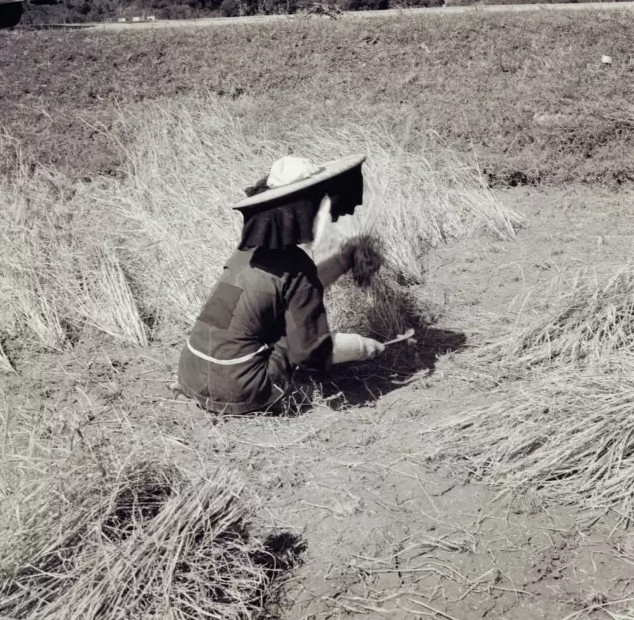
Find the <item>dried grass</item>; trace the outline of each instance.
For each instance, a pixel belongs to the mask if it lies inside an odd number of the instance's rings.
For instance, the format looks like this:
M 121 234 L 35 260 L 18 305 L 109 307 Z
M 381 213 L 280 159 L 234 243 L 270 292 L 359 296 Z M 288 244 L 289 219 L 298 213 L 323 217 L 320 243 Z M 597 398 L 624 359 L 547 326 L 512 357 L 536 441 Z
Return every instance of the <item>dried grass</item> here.
M 58 351 L 63 348 L 66 340 L 66 332 L 63 324 L 66 313 L 64 301 L 55 285 L 55 274 L 61 272 L 67 277 L 73 273 L 67 259 L 73 254 L 67 237 L 59 231 L 63 229 L 65 199 L 53 178 L 46 170 L 37 176 L 31 176 L 24 168 L 18 168 L 14 176 L 8 180 L 0 194 L 0 223 L 2 227 L 2 238 L 0 244 L 0 336 L 13 338 L 27 345 L 32 344 L 41 349 Z M 0 137 L 0 150 L 4 144 Z
M 3 320 L 0 330 L 5 335 L 20 341 L 24 346 L 57 351 L 61 350 L 88 325 L 115 337 L 140 346 L 147 344 L 146 331 L 125 273 L 115 250 L 110 248 L 116 243 L 116 230 L 112 230 L 99 212 L 86 208 L 89 199 L 84 186 L 66 187 L 66 181 L 43 169 L 32 176 L 24 174 L 15 178 L 8 191 L 4 194 L 6 210 L 2 212 L 5 242 L 0 249 L 0 301 L 4 307 Z
M 0 399 L 0 616 L 25 619 L 105 618 L 247 619 L 261 616 L 266 606 L 275 605 L 283 575 L 298 561 L 302 540 L 287 533 L 270 534 L 253 517 L 258 504 L 257 496 L 245 492 L 242 479 L 226 467 L 173 441 L 173 437 L 154 432 L 153 425 L 139 427 L 130 423 L 130 409 L 138 404 L 105 409 L 85 399 L 88 408 L 78 406 L 71 394 L 72 403 L 53 407 L 37 399 L 33 408 L 31 397 Z M 70 377 L 75 382 L 89 374 L 84 371 Z
M 500 390 L 492 395 L 493 403 L 462 412 L 451 419 L 422 432 L 423 439 L 433 446 L 436 457 L 465 459 L 474 475 L 488 477 L 504 488 L 516 491 L 537 490 L 567 502 L 589 505 L 594 508 L 617 510 L 626 520 L 634 517 L 634 360 L 625 351 L 608 357 L 582 374 L 573 366 L 564 366 L 533 381 L 518 382 L 511 390 Z
M 3 227 L 0 249 L 0 306 L 2 310 L 0 326 L 0 335 L 15 337 L 19 335 L 26 336 L 23 340 L 34 341 L 38 347 L 48 350 L 59 350 L 63 348 L 66 337 L 62 322 L 65 313 L 63 305 L 54 287 L 51 275 L 56 266 L 62 270 L 66 269 L 63 260 L 66 248 L 63 242 L 53 243 L 50 237 L 55 225 L 46 212 L 32 212 L 27 221 L 26 211 L 31 199 L 40 201 L 38 182 L 34 182 L 26 192 L 24 183 L 16 183 L 5 193 L 0 192 L 0 216 Z
M 192 475 L 165 461 L 141 461 L 136 454 L 120 470 L 84 468 L 54 484 L 41 485 L 12 530 L 2 532 L 0 539 L 0 614 L 26 619 L 101 618 L 105 619 L 136 618 L 214 618 L 221 620 L 252 618 L 261 613 L 272 591 L 277 569 L 275 558 L 264 542 L 249 536 L 247 519 L 252 508 L 243 496 L 243 485 L 235 475 L 221 468 Z
M 146 346 L 148 342 L 146 330 L 126 276 L 115 253 L 111 250 L 103 249 L 98 251 L 94 259 L 87 259 L 82 264 L 80 295 L 75 287 L 67 292 L 72 300 L 69 304 L 78 324 L 85 323 L 113 337 L 138 346 Z
M 357 151 L 369 154 L 364 168 L 367 187 L 363 206 L 351 217 L 345 217 L 328 229 L 323 245 L 314 249 L 316 260 L 328 254 L 351 236 L 370 234 L 380 237 L 386 249 L 386 259 L 407 283 L 424 281 L 424 261 L 429 248 L 451 237 L 483 232 L 511 239 L 523 218 L 503 207 L 485 185 L 474 162 L 461 162 L 439 144 L 421 144 L 420 151 L 405 151 L 398 137 L 391 135 L 389 128 L 377 124 L 373 130 L 352 127 L 334 132 L 306 126 L 272 139 L 269 125 L 252 124 L 248 108 L 239 119 L 213 99 L 198 99 L 146 109 L 141 117 L 122 119 L 137 138 L 127 154 L 135 173 L 130 182 L 120 186 L 121 193 L 107 198 L 124 218 L 125 243 L 133 266 L 128 272 L 144 274 L 138 283 L 142 305 L 172 324 L 192 322 L 229 253 L 233 252 L 241 223 L 239 216 L 230 209 L 250 182 L 263 176 L 275 159 L 292 151 L 322 162 Z
M 559 279 L 549 290 L 541 292 L 548 299 L 555 299 L 548 306 L 521 312 L 512 330 L 490 344 L 474 352 L 470 362 L 481 368 L 489 366 L 503 377 L 525 378 L 528 373 L 539 373 L 554 365 L 569 365 L 574 368 L 581 368 L 606 359 L 620 350 L 630 348 L 634 342 L 634 270 L 631 264 L 602 274 L 587 268 L 574 274 L 571 282 Z M 523 305 L 528 306 L 530 299 L 526 299 Z
M 370 286 L 375 276 L 383 265 L 385 261 L 385 248 L 383 242 L 379 237 L 366 234 L 351 238 L 342 244 L 342 251 L 346 252 L 349 248 L 353 248 L 351 260 L 352 264 L 351 271 L 351 277 L 355 284 L 363 288 Z
M 18 322 L 26 327 L 39 345 L 46 350 L 62 350 L 66 339 L 66 334 L 62 326 L 59 307 L 43 287 L 47 286 L 40 281 L 40 275 L 32 271 L 22 280 L 23 288 L 15 288 L 15 309 Z
M 242 195 L 243 187 L 264 174 L 276 158 L 294 151 L 321 162 L 354 152 L 368 153 L 366 172 L 367 188 L 364 204 L 353 218 L 346 217 L 328 230 L 326 243 L 314 250 L 317 260 L 338 247 L 345 239 L 361 234 L 380 237 L 391 272 L 403 284 L 424 282 L 425 257 L 430 247 L 456 236 L 486 232 L 497 237 L 512 238 L 522 217 L 504 208 L 486 186 L 474 162 L 462 162 L 438 144 L 422 142 L 418 151 L 402 147 L 413 139 L 402 140 L 379 123 L 372 129 L 352 127 L 334 132 L 306 126 L 272 139 L 273 128 L 257 120 L 257 111 L 246 109 L 240 119 L 212 97 L 197 97 L 174 103 L 153 104 L 119 119 L 119 131 L 130 136 L 125 148 L 130 173 L 124 180 L 103 179 L 70 184 L 58 174 L 43 169 L 34 174 L 19 169 L 5 196 L 5 209 L 0 211 L 6 242 L 0 250 L 0 295 L 9 316 L 2 330 L 7 335 L 39 347 L 59 349 L 89 326 L 142 347 L 149 339 L 177 339 L 191 325 L 223 265 L 237 243 L 241 223 L 239 215 L 229 207 Z M 400 329 L 395 323 L 388 332 Z
M 634 518 L 634 358 L 631 353 L 634 340 L 634 270 L 629 265 L 601 273 L 588 269 L 575 273 L 572 281 L 560 278 L 544 293 L 555 300 L 545 309 L 541 307 L 521 312 L 515 327 L 492 343 L 465 356 L 466 376 L 499 386 L 487 399 L 487 404 L 459 412 L 448 421 L 434 426 L 423 433 L 426 439 L 432 438 L 435 457 L 467 460 L 474 475 L 488 478 L 505 489 L 515 491 L 538 490 L 568 502 L 605 510 L 614 509 L 626 520 Z
M 15 369 L 3 347 L 0 341 L 0 372 L 15 372 Z

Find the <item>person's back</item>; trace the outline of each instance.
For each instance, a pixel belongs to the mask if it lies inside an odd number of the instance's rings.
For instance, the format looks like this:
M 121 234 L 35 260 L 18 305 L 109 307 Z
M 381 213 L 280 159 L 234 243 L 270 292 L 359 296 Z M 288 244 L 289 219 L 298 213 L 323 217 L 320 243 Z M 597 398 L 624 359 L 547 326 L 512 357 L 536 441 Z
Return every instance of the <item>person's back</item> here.
M 324 289 L 351 268 L 355 247 L 352 242 L 318 265 L 298 246 L 318 241 L 328 222 L 353 213 L 356 206 L 362 204 L 363 180 L 361 166 L 366 156 L 354 156 L 316 166 L 306 159 L 289 156 L 274 162 L 269 175 L 247 190 L 247 197 L 234 207 L 242 212 L 244 223 L 238 249 L 227 262 L 222 275 L 202 309 L 181 355 L 179 366 L 179 388 L 184 394 L 197 400 L 201 406 L 213 412 L 237 414 L 267 410 L 291 393 L 294 370 L 300 366 L 325 370 L 331 364 L 368 359 L 382 352 L 383 344 L 356 334 L 330 334 L 323 301 Z
M 316 266 L 306 253 L 296 246 L 281 250 L 268 250 L 260 248 L 235 252 L 226 264 L 222 275 L 202 309 L 181 357 L 179 375 L 180 388 L 186 395 L 196 398 L 206 408 L 229 413 L 241 413 L 256 408 L 266 408 L 288 391 L 288 380 L 294 366 L 301 365 L 324 369 L 332 348 L 323 300 L 323 288 L 318 278 Z M 215 372 L 210 373 L 210 358 Z

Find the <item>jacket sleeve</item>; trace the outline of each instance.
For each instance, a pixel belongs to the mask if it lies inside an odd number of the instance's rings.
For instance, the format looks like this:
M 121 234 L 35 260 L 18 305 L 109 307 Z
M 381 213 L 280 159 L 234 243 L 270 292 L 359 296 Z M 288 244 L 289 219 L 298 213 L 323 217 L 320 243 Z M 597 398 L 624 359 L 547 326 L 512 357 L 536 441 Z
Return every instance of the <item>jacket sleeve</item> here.
M 317 270 L 319 279 L 323 287 L 327 288 L 341 277 L 348 269 L 339 253 L 334 255 L 324 260 L 317 265 Z
M 288 352 L 290 362 L 295 365 L 300 365 L 319 370 L 325 370 L 331 363 L 333 346 L 323 300 L 323 288 L 316 273 L 298 273 L 291 283 L 286 293 L 286 310 L 285 315 Z

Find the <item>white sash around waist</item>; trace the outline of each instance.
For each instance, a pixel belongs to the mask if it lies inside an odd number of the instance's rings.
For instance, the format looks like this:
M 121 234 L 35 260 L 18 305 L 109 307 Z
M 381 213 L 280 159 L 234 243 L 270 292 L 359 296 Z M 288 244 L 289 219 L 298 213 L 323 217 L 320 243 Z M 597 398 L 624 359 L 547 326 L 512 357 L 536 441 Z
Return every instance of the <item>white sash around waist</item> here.
M 218 359 L 207 355 L 197 350 L 193 347 L 188 338 L 187 342 L 187 346 L 190 352 L 196 356 L 206 361 L 221 365 L 233 365 L 242 363 L 250 360 L 269 348 L 269 345 L 265 344 L 255 351 L 246 355 L 237 358 L 226 360 Z

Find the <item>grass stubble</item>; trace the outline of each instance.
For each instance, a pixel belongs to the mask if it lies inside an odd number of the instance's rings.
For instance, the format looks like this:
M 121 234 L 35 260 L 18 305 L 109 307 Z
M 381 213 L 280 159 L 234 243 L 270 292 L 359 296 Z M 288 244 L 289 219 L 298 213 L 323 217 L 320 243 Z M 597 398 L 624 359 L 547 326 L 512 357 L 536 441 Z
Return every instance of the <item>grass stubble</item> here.
M 0 120 L 4 131 L 18 139 L 26 166 L 55 165 L 77 178 L 102 173 L 116 174 L 126 160 L 110 139 L 113 132 L 126 142 L 126 131 L 118 132 L 118 110 L 142 110 L 147 102 L 172 101 L 208 93 L 227 103 L 235 116 L 255 117 L 276 139 L 289 140 L 301 125 L 332 130 L 353 125 L 371 130 L 380 123 L 415 149 L 420 135 L 434 135 L 459 153 L 476 153 L 487 180 L 496 186 L 583 183 L 628 184 L 634 179 L 632 134 L 634 89 L 631 77 L 632 24 L 629 11 L 585 11 L 535 11 L 524 14 L 487 14 L 441 15 L 424 12 L 370 20 L 347 14 L 342 20 L 284 19 L 267 24 L 226 26 L 222 28 L 146 30 L 107 33 L 84 30 L 15 31 L 0 34 Z M 0 161 L 0 171 L 10 167 L 16 155 L 9 150 Z M 600 62 L 605 53 L 614 59 L 610 66 Z
M 244 107 L 239 115 L 215 97 L 194 95 L 171 102 L 155 103 L 120 113 L 115 143 L 126 130 L 132 138 L 117 145 L 127 163 L 125 176 L 72 180 L 56 169 L 20 165 L 20 150 L 7 136 L 2 149 L 14 149 L 16 163 L 0 194 L 2 237 L 0 248 L 0 371 L 15 375 L 39 351 L 63 351 L 82 340 L 107 336 L 134 348 L 181 340 L 237 239 L 240 219 L 226 207 L 240 197 L 243 186 L 265 173 L 273 160 L 292 151 L 322 161 L 355 152 L 368 152 L 365 208 L 329 231 L 326 245 L 314 249 L 317 260 L 355 235 L 378 235 L 383 241 L 385 265 L 368 290 L 358 291 L 345 283 L 330 291 L 328 302 L 333 325 L 386 339 L 404 331 L 403 306 L 414 316 L 425 305 L 419 290 L 425 279 L 425 256 L 431 247 L 467 234 L 513 239 L 523 217 L 505 208 L 488 188 L 479 166 L 410 129 L 400 134 L 381 122 L 327 129 L 300 124 L 277 139 L 275 129 Z M 238 476 L 220 466 L 194 474 L 171 458 L 148 460 L 141 450 L 99 455 L 93 444 L 67 442 L 68 438 L 21 416 L 3 399 L 0 506 L 7 517 L 0 535 L 1 612 L 17 618 L 111 617 L 248 618 L 261 614 L 272 579 L 266 543 L 247 534 L 250 505 Z M 616 275 L 593 277 L 582 275 L 557 305 L 535 318 L 524 315 L 510 333 L 469 355 L 490 374 L 500 401 L 461 414 L 422 432 L 422 440 L 436 448 L 433 456 L 466 460 L 471 471 L 513 491 L 536 490 L 600 509 L 617 511 L 625 522 L 632 519 L 634 487 L 634 419 L 631 409 L 631 362 L 632 278 L 629 266 Z

